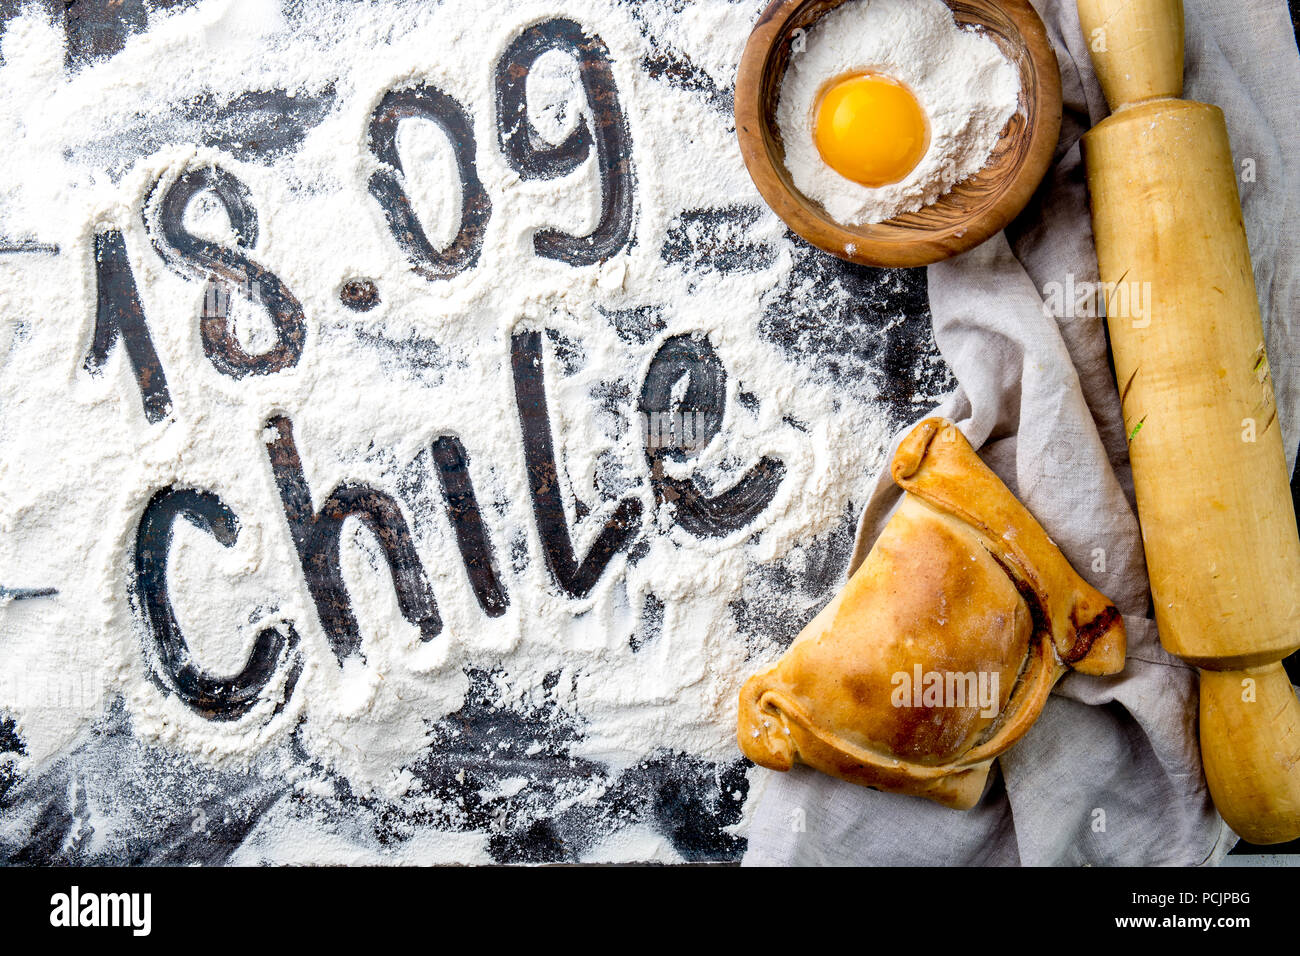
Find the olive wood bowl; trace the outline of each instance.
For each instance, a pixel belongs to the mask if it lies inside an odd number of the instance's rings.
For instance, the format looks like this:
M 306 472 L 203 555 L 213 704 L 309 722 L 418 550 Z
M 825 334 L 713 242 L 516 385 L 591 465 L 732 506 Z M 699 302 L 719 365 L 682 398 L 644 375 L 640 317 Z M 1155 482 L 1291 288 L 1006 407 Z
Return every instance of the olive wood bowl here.
M 841 224 L 795 187 L 784 162 L 784 149 L 775 113 L 794 38 L 811 28 L 817 19 L 847 0 L 774 0 L 761 16 L 748 41 L 738 70 L 735 101 L 736 130 L 745 163 L 762 197 L 793 231 L 816 247 L 851 262 L 878 267 L 916 267 L 940 261 L 972 249 L 1006 227 L 1025 207 L 1049 169 L 1059 137 L 1062 114 L 1061 82 L 1057 60 L 1042 22 L 1027 0 L 945 0 L 959 25 L 978 27 L 1019 69 L 1021 89 L 1018 108 L 1000 134 L 999 141 L 984 168 L 926 207 L 880 223 L 857 226 Z

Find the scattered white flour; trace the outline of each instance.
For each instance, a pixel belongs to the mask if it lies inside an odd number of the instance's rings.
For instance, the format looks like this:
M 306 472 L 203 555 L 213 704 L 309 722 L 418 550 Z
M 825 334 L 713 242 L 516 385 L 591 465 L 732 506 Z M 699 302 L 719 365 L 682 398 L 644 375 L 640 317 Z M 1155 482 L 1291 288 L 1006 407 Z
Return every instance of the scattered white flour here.
M 992 40 L 971 29 L 960 28 L 944 0 L 850 0 L 818 20 L 806 34 L 802 52 L 793 51 L 778 100 L 777 121 L 785 149 L 786 164 L 795 185 L 837 221 L 850 226 L 877 223 L 926 206 L 983 168 L 998 142 L 1001 131 L 1017 110 L 1020 88 L 1018 71 Z M 872 189 L 843 177 L 822 160 L 812 136 L 812 119 L 821 89 L 828 80 L 854 72 L 877 72 L 909 86 L 929 119 L 930 147 L 914 170 L 900 182 Z
M 761 269 L 701 272 L 660 257 L 667 236 L 686 210 L 760 202 L 743 167 L 728 115 L 681 85 L 654 79 L 637 65 L 649 54 L 646 25 L 725 91 L 752 23 L 752 3 L 652 4 L 501 0 L 432 4 L 302 2 L 291 21 L 276 0 L 212 0 L 158 14 L 115 55 L 65 77 L 63 28 L 34 3 L 7 24 L 0 68 L 0 236 L 58 244 L 59 255 L 0 256 L 0 586 L 58 588 L 47 600 L 0 600 L 0 699 L 26 745 L 19 769 L 33 776 L 86 739 L 92 724 L 120 699 L 137 737 L 213 768 L 237 768 L 297 786 L 304 800 L 328 800 L 338 777 L 356 794 L 419 802 L 413 763 L 427 757 L 434 723 L 465 705 L 471 667 L 492 674 L 502 707 L 552 705 L 582 729 L 568 758 L 630 768 L 658 750 L 732 762 L 737 688 L 779 648 L 746 646 L 732 607 L 760 567 L 793 557 L 863 500 L 890 438 L 881 406 L 834 390 L 758 333 L 765 298 L 788 278 L 793 258 L 782 225 L 765 210 L 742 234 L 777 251 Z M 608 263 L 578 268 L 533 254 L 533 233 L 548 227 L 582 235 L 596 223 L 601 189 L 593 155 L 559 180 L 521 179 L 497 147 L 492 64 L 524 27 L 554 16 L 573 16 L 605 42 L 630 131 L 636 179 L 634 241 Z M 304 306 L 308 334 L 300 362 L 277 374 L 227 378 L 205 358 L 198 331 L 204 286 L 170 271 L 150 245 L 141 214 L 151 184 L 214 162 L 249 187 L 260 234 L 246 254 L 278 275 Z M 924 171 L 888 193 L 891 204 L 917 204 L 963 175 L 985 152 L 1015 93 L 982 41 L 940 23 L 940 2 L 850 4 L 813 38 L 787 89 L 787 108 L 803 113 L 815 78 L 840 65 L 891 68 L 918 91 L 936 129 Z M 493 207 L 478 265 L 445 282 L 412 271 L 366 185 L 377 164 L 366 143 L 370 115 L 387 90 L 421 81 L 439 87 L 472 116 L 478 170 Z M 279 713 L 274 693 L 238 721 L 211 722 L 149 681 L 130 595 L 134 535 L 150 496 L 171 484 L 216 492 L 239 517 L 238 541 L 228 549 L 186 521 L 177 522 L 168 571 L 168 593 L 192 653 L 210 673 L 237 673 L 261 627 L 292 621 L 302 638 L 303 675 Z M 764 455 L 781 459 L 787 470 L 775 500 L 751 525 L 723 539 L 692 537 L 655 503 L 634 411 L 645 367 L 670 335 L 706 334 L 728 371 L 726 422 L 692 467 L 715 490 L 727 488 Z M 305 583 L 264 446 L 264 422 L 287 414 L 316 506 L 342 481 L 370 484 L 400 501 L 438 604 L 444 630 L 427 644 L 401 613 L 374 538 L 353 518 L 343 536 L 343 573 L 362 633 L 364 656 L 336 663 Z M 643 504 L 644 556 L 617 555 L 586 599 L 562 596 L 547 573 L 532 512 L 511 374 L 510 334 L 544 327 L 582 356 L 570 369 L 547 339 L 544 367 L 559 476 L 577 553 L 584 556 L 613 508 L 597 489 L 612 469 Z M 96 320 L 93 233 L 120 229 L 173 402 L 172 416 L 151 425 L 120 340 L 99 376 L 83 368 Z M 278 88 L 331 103 L 297 148 L 262 162 L 194 143 L 176 117 L 182 105 Z M 440 435 L 460 437 L 510 603 L 502 617 L 488 618 L 477 605 L 426 455 Z M 461 210 L 445 134 L 425 120 L 406 120 L 399 141 L 413 203 L 435 245 L 453 237 Z M 250 833 L 236 860 L 339 862 L 389 860 L 363 837 L 276 809 Z M 548 53 L 530 84 L 529 115 L 539 135 L 560 141 L 589 107 L 574 91 L 574 62 Z M 429 825 L 392 853 L 419 862 L 489 860 L 485 833 L 442 833 L 431 803 Z M 592 849 L 597 859 L 676 858 L 660 834 L 637 823 Z M 793 141 L 795 173 L 843 217 L 883 208 L 814 172 Z M 371 313 L 343 309 L 337 290 L 354 275 L 374 279 L 382 301 Z M 228 246 L 234 236 L 218 205 L 196 199 L 186 223 Z M 127 803 L 111 794 L 100 800 L 94 842 L 131 829 Z M 270 342 L 266 312 L 240 300 L 239 337 L 252 350 Z M 641 310 L 663 319 L 642 341 L 622 336 L 608 316 Z M 648 594 L 662 602 L 662 625 L 641 647 L 631 646 Z M 481 797 L 515 802 L 529 796 L 521 776 Z M 525 761 L 536 752 L 529 738 L 503 742 L 503 760 Z M 589 805 L 602 792 L 578 779 L 569 806 Z M 427 498 L 402 491 L 413 472 L 432 484 Z M 438 346 L 404 362 L 403 342 Z

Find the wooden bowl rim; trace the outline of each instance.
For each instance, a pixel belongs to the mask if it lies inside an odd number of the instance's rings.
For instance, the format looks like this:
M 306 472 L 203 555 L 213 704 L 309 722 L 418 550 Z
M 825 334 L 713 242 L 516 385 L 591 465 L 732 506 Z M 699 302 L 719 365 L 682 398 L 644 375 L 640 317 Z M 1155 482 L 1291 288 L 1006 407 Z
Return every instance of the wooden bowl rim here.
M 752 30 L 738 68 L 734 108 L 737 135 L 745 164 L 763 199 L 794 232 L 816 247 L 847 261 L 870 266 L 899 268 L 929 265 L 968 251 L 1003 230 L 1028 204 L 1050 167 L 1059 139 L 1062 117 L 1062 92 L 1058 61 L 1041 19 L 1028 0 L 979 0 L 1000 8 L 1018 31 L 1040 89 L 1033 114 L 1028 117 L 1029 142 L 1024 160 L 1013 177 L 1002 182 L 999 198 L 979 215 L 955 222 L 946 230 L 917 236 L 915 240 L 879 240 L 863 233 L 877 223 L 859 227 L 844 226 L 819 209 L 815 201 L 794 193 L 783 179 L 784 163 L 774 154 L 767 128 L 776 121 L 763 115 L 763 80 L 772 63 L 776 46 L 785 36 L 787 25 L 803 8 L 819 0 L 772 0 Z M 830 0 L 836 7 L 853 0 Z

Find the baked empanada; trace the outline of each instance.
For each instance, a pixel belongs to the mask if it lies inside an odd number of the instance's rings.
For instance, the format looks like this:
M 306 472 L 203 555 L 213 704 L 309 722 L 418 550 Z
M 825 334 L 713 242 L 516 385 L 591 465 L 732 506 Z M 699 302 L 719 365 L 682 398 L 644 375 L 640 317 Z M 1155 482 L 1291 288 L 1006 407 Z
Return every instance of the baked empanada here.
M 738 727 L 739 746 L 752 761 L 775 770 L 788 770 L 796 760 L 844 780 L 878 789 L 921 796 L 956 809 L 971 809 L 982 795 L 993 759 L 1022 737 L 1040 713 L 1054 684 L 1070 668 L 1094 675 L 1114 674 L 1123 669 L 1126 647 L 1123 620 L 1113 604 L 1077 574 L 1033 517 L 979 458 L 955 426 L 938 418 L 919 424 L 901 444 L 891 466 L 892 478 L 907 494 L 869 554 L 838 596 L 812 620 L 775 665 L 750 679 L 741 690 Z

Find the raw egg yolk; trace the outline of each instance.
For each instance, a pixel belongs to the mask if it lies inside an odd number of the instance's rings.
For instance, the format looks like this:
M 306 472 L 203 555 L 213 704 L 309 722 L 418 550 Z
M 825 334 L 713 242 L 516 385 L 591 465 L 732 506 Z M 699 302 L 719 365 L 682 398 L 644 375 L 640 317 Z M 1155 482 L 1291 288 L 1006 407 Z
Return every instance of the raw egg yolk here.
M 870 188 L 900 182 L 917 166 L 928 147 L 929 134 L 926 117 L 916 98 L 906 86 L 887 77 L 868 72 L 840 77 L 830 82 L 822 93 L 814 111 L 814 141 L 823 160 L 840 175 Z

